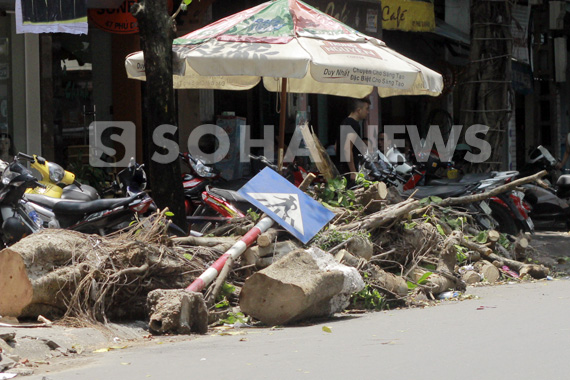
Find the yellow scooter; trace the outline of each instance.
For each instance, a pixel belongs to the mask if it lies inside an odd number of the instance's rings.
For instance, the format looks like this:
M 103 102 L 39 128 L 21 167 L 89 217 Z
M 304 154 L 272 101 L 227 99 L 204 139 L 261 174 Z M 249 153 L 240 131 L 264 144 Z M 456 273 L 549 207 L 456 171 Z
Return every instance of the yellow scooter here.
M 39 182 L 46 188 L 38 187 L 26 190 L 26 194 L 38 194 L 50 197 L 57 198 L 79 200 L 85 201 L 94 200 L 100 198 L 97 192 L 93 187 L 86 185 L 82 185 L 74 179 L 76 175 L 64 169 L 59 165 L 53 162 L 49 162 L 43 157 L 35 155 L 28 155 L 21 152 L 17 155 L 19 159 L 24 159 L 30 162 L 31 167 L 39 172 L 41 177 Z

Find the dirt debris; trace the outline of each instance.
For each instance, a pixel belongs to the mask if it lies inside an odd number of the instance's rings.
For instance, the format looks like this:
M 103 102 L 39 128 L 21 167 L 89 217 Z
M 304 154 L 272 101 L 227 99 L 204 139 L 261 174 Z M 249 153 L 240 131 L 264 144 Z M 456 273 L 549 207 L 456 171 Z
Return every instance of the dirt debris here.
M 320 248 L 344 265 L 356 268 L 364 280 L 365 288 L 353 295 L 348 308 L 354 310 L 381 309 L 387 306 L 414 306 L 450 290 L 463 290 L 467 284 L 492 283 L 503 280 L 516 281 L 545 278 L 551 274 L 547 262 L 535 263 L 538 253 L 529 242 L 528 235 L 511 236 L 483 229 L 475 223 L 475 218 L 457 201 L 431 199 L 425 200 L 403 199 L 384 185 L 373 184 L 370 188 L 354 192 L 348 205 L 335 203 L 343 192 L 336 189 L 332 198 L 328 195 L 327 206 L 337 214 L 333 221 L 303 248 Z M 169 238 L 165 232 L 168 221 L 163 212 L 118 234 L 102 237 L 61 230 L 48 230 L 28 237 L 11 247 L 0 252 L 0 263 L 9 259 L 20 284 L 28 282 L 18 311 L 3 309 L 0 301 L 0 314 L 22 317 L 36 317 L 40 314 L 60 322 L 79 325 L 106 324 L 127 319 L 151 319 L 151 310 L 158 304 L 148 303 L 148 295 L 155 290 L 183 290 L 256 223 L 254 214 L 214 228 L 204 238 Z M 250 248 L 250 254 L 243 256 L 234 263 L 216 299 L 208 303 L 211 314 L 223 319 L 229 314 L 222 312 L 237 306 L 242 288 L 248 278 L 299 246 L 289 234 L 274 228 L 258 240 L 262 244 Z M 207 317 L 194 326 L 174 321 L 171 325 L 186 326 L 177 333 L 205 332 Z M 323 186 L 316 186 L 308 193 L 320 201 L 326 191 Z M 22 286 L 2 283 L 2 296 Z M 164 333 L 159 327 L 155 332 Z

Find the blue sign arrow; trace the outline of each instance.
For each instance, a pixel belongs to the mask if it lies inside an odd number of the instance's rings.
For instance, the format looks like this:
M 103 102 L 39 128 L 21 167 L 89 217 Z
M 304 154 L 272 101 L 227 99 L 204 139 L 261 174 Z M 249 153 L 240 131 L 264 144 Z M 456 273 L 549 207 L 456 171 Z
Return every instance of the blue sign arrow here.
M 333 218 L 335 214 L 297 188 L 290 182 L 270 168 L 266 167 L 237 192 L 258 208 L 263 211 L 275 221 L 305 244 L 313 237 Z

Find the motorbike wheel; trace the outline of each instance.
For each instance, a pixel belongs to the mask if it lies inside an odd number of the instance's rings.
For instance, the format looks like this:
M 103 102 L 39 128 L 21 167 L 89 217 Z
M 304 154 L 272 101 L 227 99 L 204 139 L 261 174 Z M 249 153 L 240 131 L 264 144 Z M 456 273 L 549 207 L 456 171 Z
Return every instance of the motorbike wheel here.
M 216 227 L 218 223 L 210 221 L 199 221 L 191 223 L 191 230 L 195 231 L 201 234 L 206 234 L 210 230 Z M 220 215 L 215 211 L 209 207 L 203 206 L 197 213 L 192 216 L 206 217 L 213 216 L 218 216 Z
M 489 205 L 492 211 L 491 215 L 497 223 L 497 228 L 499 232 L 506 233 L 512 235 L 518 234 L 519 230 L 515 222 L 514 218 L 506 208 L 500 205 L 490 201 Z
M 169 236 L 180 237 L 184 237 L 188 236 L 188 234 L 184 232 L 184 230 L 175 224 L 174 223 L 170 223 L 167 228 L 167 233 Z

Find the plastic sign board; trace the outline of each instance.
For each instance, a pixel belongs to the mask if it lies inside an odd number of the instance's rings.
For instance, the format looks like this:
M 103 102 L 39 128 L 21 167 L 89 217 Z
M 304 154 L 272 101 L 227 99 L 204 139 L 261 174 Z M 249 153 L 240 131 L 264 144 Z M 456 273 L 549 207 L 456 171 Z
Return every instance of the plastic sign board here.
M 238 193 L 255 206 L 264 212 L 284 228 L 305 244 L 313 237 L 333 218 L 335 214 L 308 196 L 279 174 L 269 168 L 265 168 L 241 188 Z

